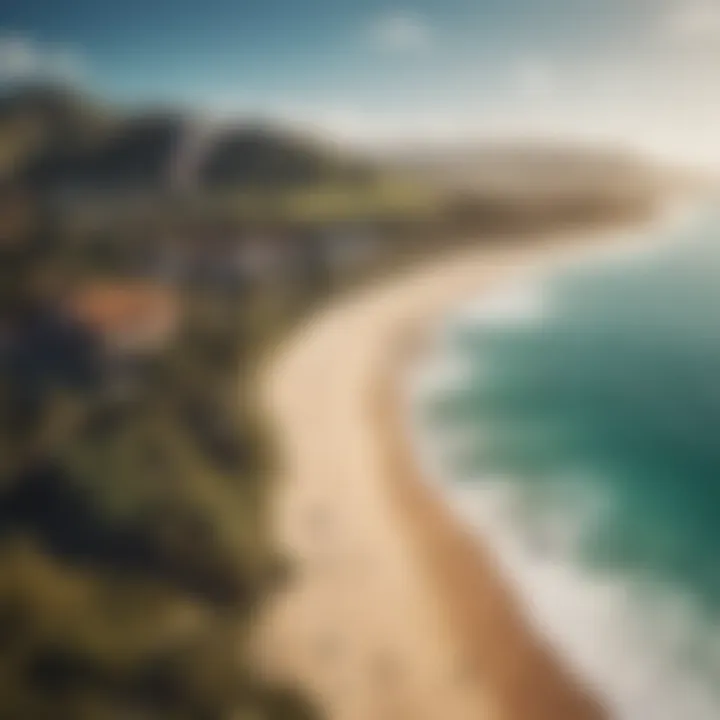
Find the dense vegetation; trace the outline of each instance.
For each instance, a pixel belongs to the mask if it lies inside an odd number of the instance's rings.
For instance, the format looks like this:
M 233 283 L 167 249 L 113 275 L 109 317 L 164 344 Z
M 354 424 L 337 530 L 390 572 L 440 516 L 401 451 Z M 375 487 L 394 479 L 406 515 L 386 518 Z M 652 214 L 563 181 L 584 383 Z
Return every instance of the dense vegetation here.
M 305 706 L 282 690 L 265 688 L 248 670 L 243 652 L 248 619 L 278 568 L 260 525 L 264 458 L 252 402 L 240 402 L 252 357 L 246 350 L 253 309 L 222 293 L 184 291 L 184 326 L 172 344 L 133 373 L 134 387 L 114 393 L 101 352 L 91 335 L 67 324 L 52 306 L 57 283 L 97 272 L 91 262 L 46 237 L 3 249 L 0 318 L 5 336 L 12 341 L 2 354 L 2 471 L 0 495 L 0 716 L 16 719 L 97 720 L 127 716 L 150 718 L 306 718 Z

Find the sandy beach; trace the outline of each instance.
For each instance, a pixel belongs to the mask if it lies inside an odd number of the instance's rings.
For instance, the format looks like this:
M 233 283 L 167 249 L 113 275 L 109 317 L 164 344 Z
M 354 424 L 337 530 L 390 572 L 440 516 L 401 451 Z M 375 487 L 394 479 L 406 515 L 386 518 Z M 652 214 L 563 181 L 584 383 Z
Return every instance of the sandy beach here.
M 417 267 L 339 301 L 319 313 L 277 350 L 261 382 L 279 444 L 282 472 L 273 509 L 273 525 L 280 546 L 295 566 L 293 579 L 259 623 L 261 664 L 273 676 L 298 685 L 311 695 L 331 720 L 460 720 L 466 718 L 516 720 L 582 720 L 606 717 L 601 706 L 533 631 L 492 557 L 451 513 L 424 477 L 410 450 L 410 438 L 401 413 L 398 376 L 411 353 L 417 352 L 423 329 L 458 302 L 481 295 L 603 242 L 613 243 L 610 235 L 591 233 L 459 250 L 449 257 Z

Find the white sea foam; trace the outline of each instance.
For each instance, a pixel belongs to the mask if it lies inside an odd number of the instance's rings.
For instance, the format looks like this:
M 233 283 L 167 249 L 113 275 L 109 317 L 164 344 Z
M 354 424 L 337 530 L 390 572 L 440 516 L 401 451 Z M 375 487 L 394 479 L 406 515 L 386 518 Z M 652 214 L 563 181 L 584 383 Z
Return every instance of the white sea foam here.
M 479 377 L 478 363 L 471 364 L 458 354 L 454 354 L 452 359 L 448 358 L 441 359 L 430 355 L 424 356 L 421 361 L 415 362 L 408 370 L 406 379 L 410 392 L 410 397 L 418 400 L 425 397 L 448 394 L 467 386 L 471 379 L 474 383 Z
M 579 563 L 575 551 L 584 522 L 572 508 L 558 509 L 553 522 L 557 532 L 547 552 L 538 552 L 534 538 L 522 521 L 522 492 L 514 481 L 495 478 L 462 485 L 450 483 L 445 485 L 452 507 L 494 548 L 510 580 L 526 603 L 527 614 L 537 631 L 545 635 L 585 682 L 595 688 L 617 720 L 717 720 L 720 716 L 720 629 L 714 627 L 691 598 L 672 588 L 652 585 L 627 573 L 594 570 Z
M 454 326 L 495 325 L 531 325 L 543 320 L 549 309 L 549 298 L 545 290 L 542 276 L 537 271 L 533 276 L 495 293 L 485 296 L 478 301 L 468 303 L 454 315 Z

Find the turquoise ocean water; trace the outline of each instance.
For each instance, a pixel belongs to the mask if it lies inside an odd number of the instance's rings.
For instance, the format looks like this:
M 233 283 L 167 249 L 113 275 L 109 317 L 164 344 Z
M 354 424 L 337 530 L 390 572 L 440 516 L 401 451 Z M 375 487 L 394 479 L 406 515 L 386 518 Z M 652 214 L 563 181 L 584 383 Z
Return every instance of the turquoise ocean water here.
M 497 551 L 507 572 L 527 603 L 529 616 L 622 720 L 720 720 L 720 212 L 707 211 L 681 224 L 658 231 L 658 246 L 583 261 L 456 310 L 441 324 L 435 349 L 417 371 L 433 381 L 416 384 L 413 397 L 418 439 L 431 457 L 433 473 L 457 509 Z

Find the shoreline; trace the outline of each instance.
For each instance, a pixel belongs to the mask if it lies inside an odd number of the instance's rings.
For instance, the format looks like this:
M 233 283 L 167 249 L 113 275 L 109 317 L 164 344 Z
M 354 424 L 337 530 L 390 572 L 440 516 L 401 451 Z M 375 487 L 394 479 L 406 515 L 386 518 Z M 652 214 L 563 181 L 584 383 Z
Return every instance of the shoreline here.
M 498 710 L 496 717 L 506 720 L 601 720 L 609 717 L 599 700 L 579 676 L 575 677 L 566 660 L 534 629 L 521 608 L 521 598 L 513 591 L 486 538 L 481 538 L 454 513 L 447 500 L 421 467 L 407 427 L 401 387 L 402 377 L 416 355 L 418 337 L 424 339 L 427 327 L 415 327 L 406 333 L 411 350 L 408 356 L 397 358 L 385 368 L 374 407 L 378 439 L 393 477 L 388 493 L 403 528 L 411 537 L 430 583 L 436 588 L 446 613 L 447 629 L 459 649 L 458 680 L 464 683 L 490 683 Z
M 446 259 L 412 269 L 328 307 L 286 345 L 270 368 L 264 385 L 286 464 L 272 515 L 279 544 L 298 568 L 292 585 L 275 599 L 259 627 L 260 662 L 271 676 L 302 687 L 332 720 L 501 718 L 505 720 L 599 720 L 608 714 L 530 626 L 489 552 L 452 512 L 442 496 L 423 478 L 400 407 L 398 375 L 433 321 L 454 306 L 546 267 L 552 268 L 601 247 L 625 246 L 627 227 L 539 239 L 528 236 L 507 245 L 467 248 Z

